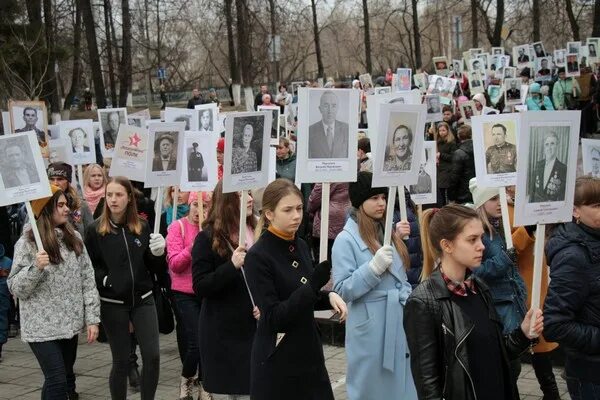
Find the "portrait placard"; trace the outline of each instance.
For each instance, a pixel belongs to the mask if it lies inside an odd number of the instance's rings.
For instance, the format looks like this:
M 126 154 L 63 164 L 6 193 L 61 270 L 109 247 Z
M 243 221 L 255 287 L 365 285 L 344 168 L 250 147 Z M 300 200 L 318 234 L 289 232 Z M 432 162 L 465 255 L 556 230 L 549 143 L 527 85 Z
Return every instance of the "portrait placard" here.
M 396 73 L 397 77 L 397 84 L 396 91 L 411 91 L 411 86 L 412 78 L 411 80 L 412 73 L 412 69 L 408 68 L 398 68 Z
M 600 38 L 596 37 L 589 37 L 591 38 L 587 38 L 586 43 L 588 59 L 588 64 L 594 63 L 599 61 L 600 59 Z
M 258 106 L 257 109 L 259 111 L 267 111 L 272 113 L 272 121 L 270 139 L 270 145 L 279 145 L 280 128 L 279 130 L 280 122 L 280 112 L 281 108 L 276 105 L 272 106 Z
M 123 124 L 127 124 L 127 108 L 114 108 L 112 109 L 98 109 L 98 121 L 100 124 L 100 146 L 102 155 L 107 158 L 112 158 L 114 154 L 114 150 L 120 125 Z
M 373 87 L 374 89 L 374 87 L 371 75 L 368 73 L 360 75 L 359 76 L 359 80 L 361 84 L 362 90 L 368 95 L 372 95 L 374 92 Z
M 375 87 L 374 89 L 374 93 L 375 95 L 384 94 L 388 94 L 392 92 L 392 87 L 390 86 L 384 86 L 380 87 Z
M 185 191 L 213 191 L 218 181 L 218 166 L 215 149 L 219 138 L 218 133 L 214 132 L 207 133 L 191 132 L 185 132 L 184 137 L 184 155 L 181 160 L 182 164 L 182 171 L 180 183 L 180 190 Z
M 482 76 L 485 76 L 486 72 L 485 64 L 483 63 L 481 58 L 476 57 L 471 59 L 467 62 L 469 71 L 473 72 L 478 71 L 479 71 Z
M 226 131 L 225 138 L 223 189 L 224 193 L 253 189 L 267 186 L 269 170 L 269 145 L 271 138 L 271 125 L 277 121 L 272 121 L 272 113 L 268 111 L 260 111 L 256 112 L 243 112 L 229 113 L 225 122 Z
M 426 105 L 381 104 L 379 108 L 379 124 L 377 132 L 376 150 L 373 154 L 373 187 L 396 186 L 402 185 L 407 186 L 417 183 L 420 164 L 419 160 L 423 150 L 423 135 L 426 119 Z
M 581 56 L 582 56 L 581 51 L 581 42 L 579 41 L 573 41 L 571 42 L 567 42 L 567 54 L 576 54 L 578 57 L 578 61 Z
M 497 79 L 504 79 L 506 76 L 506 69 L 509 68 L 510 62 L 510 56 L 506 56 L 500 55 L 502 56 L 491 56 L 492 60 L 492 70 L 495 70 L 494 77 Z M 513 76 L 508 76 L 511 77 Z
M 454 78 L 459 78 L 462 76 L 463 68 L 463 60 L 455 59 L 453 60 L 452 61 L 452 71 L 453 73 L 451 77 Z
M 96 163 L 96 155 L 94 137 L 94 131 L 93 122 L 90 118 L 86 120 L 76 120 L 62 121 L 58 123 L 60 130 L 60 137 L 69 143 L 68 150 L 70 153 L 70 160 L 73 165 L 82 165 Z
M 424 99 L 424 103 L 427 107 L 427 117 L 426 121 L 431 122 L 442 121 L 443 117 L 442 111 L 442 107 L 439 95 L 435 94 L 430 95 L 426 95 Z
M 490 66 L 489 63 L 489 53 L 481 53 L 476 55 L 476 59 L 480 61 L 480 68 L 483 70 L 482 75 L 485 76 Z M 475 71 L 478 68 L 474 68 Z
M 479 54 L 483 53 L 484 49 L 482 48 L 472 48 L 468 50 L 470 58 L 474 58 Z
M 352 89 L 314 89 L 303 88 L 299 89 L 297 164 L 302 168 L 297 168 L 297 180 L 302 183 L 333 182 L 348 182 L 355 181 L 357 172 L 356 164 L 357 135 L 359 98 L 360 91 Z M 373 96 L 379 98 L 390 96 L 403 96 L 405 93 L 392 93 Z
M 0 206 L 4 206 L 51 196 L 51 191 L 38 141 L 38 131 L 30 131 L 0 136 L 0 166 Z
M 423 147 L 422 155 L 419 166 L 418 178 L 415 184 L 409 185 L 408 189 L 411 195 L 411 198 L 415 204 L 433 204 L 437 203 L 437 179 L 436 156 L 436 141 L 425 141 Z
M 516 78 L 517 76 L 517 71 L 516 67 L 506 67 L 504 68 L 503 79 Z
M 195 105 L 195 110 L 198 110 L 199 116 L 199 124 L 197 129 L 192 129 L 204 133 L 215 132 L 219 133 L 223 131 L 223 124 L 219 120 L 219 111 L 218 107 L 216 103 L 211 103 L 207 104 Z
M 535 81 L 550 81 L 552 78 L 552 57 L 536 57 L 534 64 L 535 66 Z
M 68 164 L 72 163 L 70 158 L 71 152 L 69 148 L 71 144 L 70 140 L 66 140 L 62 138 L 59 138 L 48 141 L 49 153 L 49 157 L 48 159 L 49 163 L 64 162 Z
M 600 140 L 596 139 L 581 139 L 582 154 L 583 166 L 583 175 L 590 175 L 596 178 L 600 178 Z
M 577 156 L 581 111 L 546 111 L 544 112 L 526 112 L 521 115 L 521 125 L 519 138 L 519 150 L 521 155 L 517 161 L 517 185 L 515 209 L 515 225 L 524 225 L 545 224 L 572 221 L 572 214 L 577 163 Z
M 477 180 L 484 187 L 497 187 L 515 185 L 517 177 L 517 149 L 519 126 L 519 113 L 514 113 L 474 116 L 471 121 L 473 136 L 473 148 Z
M 181 166 L 180 158 L 183 154 L 183 139 L 185 128 L 185 123 L 181 121 L 177 122 L 154 123 L 148 125 L 148 150 L 146 158 L 146 170 L 144 183 L 144 187 L 174 186 L 180 184 Z
M 545 57 L 547 56 L 547 52 L 546 54 L 542 41 L 539 42 L 535 42 L 531 45 L 533 45 L 533 55 L 535 59 Z
M 481 75 L 480 71 L 476 70 L 474 71 L 469 71 L 467 74 L 468 76 L 470 92 L 473 94 L 479 93 L 483 93 L 485 89 L 484 88 L 484 82 Z
M 487 89 L 487 92 L 489 96 L 492 105 L 496 105 L 500 100 L 502 98 L 503 92 L 503 87 L 499 85 L 489 85 Z
M 133 115 L 129 114 L 127 120 L 127 124 L 133 126 L 140 128 L 146 128 L 146 118 L 140 115 Z
M 524 68 L 529 67 L 529 63 L 531 62 L 532 58 L 530 55 L 530 47 L 528 43 L 523 45 L 515 46 L 513 48 L 513 63 L 520 69 Z
M 521 80 L 518 78 L 511 78 L 509 79 L 505 79 L 503 84 L 505 97 L 505 105 L 514 105 L 522 103 L 523 95 L 521 88 Z
M 144 182 L 146 175 L 146 159 L 149 153 L 148 138 L 148 131 L 145 127 L 141 128 L 135 126 L 122 124 L 119 128 L 114 155 L 112 159 L 109 172 L 109 176 L 124 176 L 133 181 Z
M 566 76 L 569 77 L 575 77 L 580 76 L 580 67 L 579 58 L 577 53 L 568 53 L 566 56 Z
M 554 50 L 554 56 L 553 60 L 556 67 L 565 67 L 566 65 L 566 56 L 567 52 L 566 49 L 557 49 L 559 50 Z
M 457 80 L 436 75 L 432 75 L 429 79 L 429 86 L 426 94 L 439 94 L 441 103 L 448 105 L 452 103 L 453 93 L 457 83 Z
M 504 47 L 492 47 L 491 50 L 491 54 L 494 55 L 504 55 Z
M 467 101 L 460 103 L 460 106 L 459 106 L 462 118 L 464 119 L 467 124 L 470 124 L 470 121 L 473 116 L 479 115 L 479 113 L 477 109 L 473 100 L 469 100 L 471 101 Z
M 444 77 L 448 77 L 449 75 L 449 70 L 448 61 L 447 57 L 443 56 L 439 56 L 441 57 L 433 57 L 432 62 L 433 60 L 434 67 L 436 74 Z
M 19 101 L 9 100 L 8 105 L 10 116 L 12 133 L 18 133 L 32 131 L 36 133 L 38 143 L 43 158 L 48 158 L 48 125 L 46 104 L 42 101 Z
M 199 113 L 196 109 L 178 108 L 170 107 L 166 107 L 165 112 L 164 122 L 185 122 L 185 131 L 196 131 L 199 126 Z
M 413 80 L 414 84 L 418 87 L 421 92 L 421 93 L 425 93 L 427 91 L 429 84 L 429 78 L 427 74 L 425 73 L 419 73 L 413 75 Z

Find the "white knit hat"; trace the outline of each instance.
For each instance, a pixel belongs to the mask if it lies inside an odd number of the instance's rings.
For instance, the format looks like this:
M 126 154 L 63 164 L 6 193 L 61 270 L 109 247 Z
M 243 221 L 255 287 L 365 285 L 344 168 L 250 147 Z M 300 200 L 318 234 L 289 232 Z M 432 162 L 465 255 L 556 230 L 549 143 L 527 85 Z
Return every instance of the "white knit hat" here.
M 479 102 L 485 107 L 487 104 L 486 105 L 486 100 L 485 96 L 482 93 L 478 93 L 473 96 L 473 100 L 475 100 Z
M 475 209 L 476 209 L 483 205 L 487 201 L 495 196 L 499 195 L 499 188 L 489 188 L 478 186 L 477 182 L 477 178 L 472 178 L 469 183 L 469 188 L 472 194 Z

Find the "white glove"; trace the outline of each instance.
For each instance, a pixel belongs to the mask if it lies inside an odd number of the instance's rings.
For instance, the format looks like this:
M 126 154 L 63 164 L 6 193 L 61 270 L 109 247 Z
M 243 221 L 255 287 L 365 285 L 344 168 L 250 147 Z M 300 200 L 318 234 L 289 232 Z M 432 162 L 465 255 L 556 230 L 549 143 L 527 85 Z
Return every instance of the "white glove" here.
M 160 234 L 152 233 L 150 234 L 149 247 L 153 255 L 158 257 L 163 255 L 165 251 L 165 247 L 166 243 L 164 237 Z
M 373 258 L 369 264 L 369 266 L 376 275 L 380 276 L 389 268 L 392 263 L 393 259 L 393 248 L 389 245 L 385 245 L 380 248 L 375 254 Z

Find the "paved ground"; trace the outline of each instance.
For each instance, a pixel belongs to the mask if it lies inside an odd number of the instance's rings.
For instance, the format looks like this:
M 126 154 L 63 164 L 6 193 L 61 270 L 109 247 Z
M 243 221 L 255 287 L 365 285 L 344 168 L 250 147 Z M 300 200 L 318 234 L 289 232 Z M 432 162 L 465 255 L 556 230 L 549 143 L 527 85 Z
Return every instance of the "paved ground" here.
M 36 360 L 28 347 L 18 339 L 10 339 L 8 343 L 4 345 L 2 362 L 0 362 L 0 399 L 18 399 L 23 400 L 40 399 L 40 388 L 43 380 L 42 375 Z M 111 362 L 110 352 L 107 344 L 98 344 L 88 345 L 80 339 L 77 361 L 75 367 L 77 375 L 77 389 L 82 400 L 89 399 L 109 399 L 108 384 L 108 378 Z M 178 395 L 178 387 L 181 366 L 178 355 L 175 334 L 165 336 L 161 334 L 161 364 L 160 379 L 156 399 L 167 400 L 176 400 Z M 345 355 L 343 347 L 325 346 L 326 363 L 337 400 L 346 400 L 345 379 Z M 519 384 L 522 400 L 542 399 L 533 371 L 529 365 L 524 364 Z M 570 398 L 566 393 L 566 387 L 560 376 L 560 370 L 555 369 L 563 400 Z M 139 394 L 130 392 L 129 399 L 140 399 Z

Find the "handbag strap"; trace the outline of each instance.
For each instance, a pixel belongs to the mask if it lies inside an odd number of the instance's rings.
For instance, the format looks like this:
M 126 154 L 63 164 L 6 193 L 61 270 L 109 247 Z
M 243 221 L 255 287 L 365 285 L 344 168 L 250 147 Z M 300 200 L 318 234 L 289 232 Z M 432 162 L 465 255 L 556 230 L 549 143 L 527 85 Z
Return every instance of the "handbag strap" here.
M 180 227 L 181 231 L 181 235 L 182 239 L 185 239 L 185 229 L 183 224 L 181 220 L 177 220 L 178 223 Z

